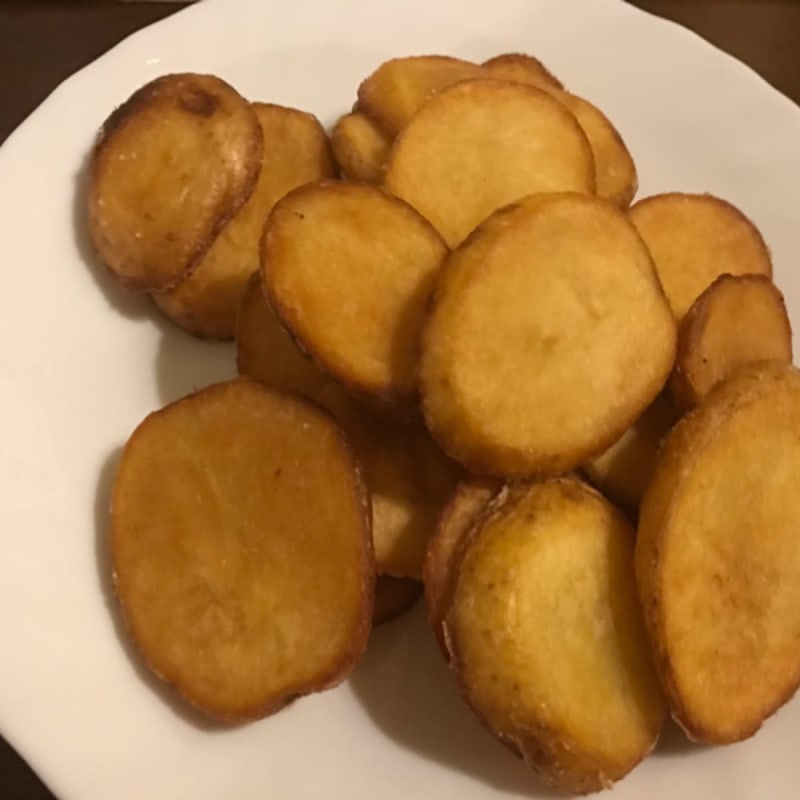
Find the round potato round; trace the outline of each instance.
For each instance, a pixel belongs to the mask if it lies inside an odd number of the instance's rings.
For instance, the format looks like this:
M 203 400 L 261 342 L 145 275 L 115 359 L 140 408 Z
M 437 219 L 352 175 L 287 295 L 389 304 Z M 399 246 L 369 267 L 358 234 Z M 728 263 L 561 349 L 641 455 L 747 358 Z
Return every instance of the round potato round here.
M 152 293 L 155 303 L 163 312 L 184 329 L 199 336 L 218 339 L 232 338 L 235 332 L 237 312 L 248 278 L 259 269 L 259 246 L 264 222 L 274 204 L 292 189 L 307 183 L 335 176 L 335 168 L 329 142 L 322 126 L 312 114 L 272 104 L 254 103 L 252 107 L 259 121 L 263 139 L 263 162 L 258 181 L 249 199 L 222 230 L 189 278 L 168 291 Z
M 591 488 L 574 479 L 554 479 L 519 490 L 485 517 L 467 546 L 457 572 L 452 601 L 445 620 L 446 636 L 452 651 L 452 663 L 466 699 L 482 721 L 505 745 L 524 758 L 548 783 L 570 792 L 583 793 L 607 788 L 630 772 L 655 746 L 665 715 L 665 703 L 652 662 L 636 590 L 633 565 L 634 531 L 624 517 Z
M 660 279 L 676 318 L 681 319 L 688 311 L 698 296 L 721 274 L 760 274 L 771 278 L 772 268 L 770 254 L 759 231 L 743 213 L 726 201 L 710 195 L 668 193 L 653 196 L 637 202 L 630 210 L 630 218 L 650 249 Z
M 641 505 L 636 552 L 637 578 L 646 621 L 673 716 L 693 739 L 716 744 L 735 742 L 753 735 L 765 720 L 794 694 L 800 682 L 800 551 L 797 544 L 800 504 L 800 373 L 788 365 L 768 364 L 750 368 L 716 387 L 698 407 L 684 417 L 665 440 L 656 471 Z
M 541 61 L 531 55 L 516 53 L 509 53 L 496 56 L 485 62 L 482 66 L 494 77 L 533 85 L 543 89 L 550 89 L 563 90 L 564 86 L 559 79 L 554 76 Z
M 661 390 L 673 365 L 677 327 L 661 290 L 647 249 L 623 213 L 609 203 L 585 194 L 541 194 L 497 213 L 445 261 L 421 340 L 420 383 L 423 412 L 429 429 L 445 450 L 474 473 L 513 477 L 556 475 L 573 469 L 617 440 Z
M 284 325 L 323 369 L 349 388 L 370 397 L 389 408 L 413 406 L 417 393 L 417 339 L 432 283 L 447 250 L 440 236 L 412 207 L 372 185 L 331 181 L 308 185 L 290 193 L 276 205 L 264 229 L 261 254 L 263 279 L 271 305 Z
M 168 288 L 189 277 L 222 228 L 248 199 L 257 181 L 262 160 L 263 140 L 258 120 L 250 104 L 229 85 L 213 75 L 175 74 L 160 77 L 138 90 L 106 120 L 91 156 L 88 201 L 89 233 L 100 260 L 120 282 L 132 289 L 151 290 Z
M 372 118 L 363 112 L 355 111 L 341 117 L 333 128 L 331 135 L 331 144 L 334 155 L 343 177 L 353 180 L 359 180 L 378 184 L 382 182 L 385 164 L 391 147 L 392 137 L 385 133 Z
M 675 369 L 670 381 L 670 390 L 678 405 L 685 410 L 694 407 L 719 382 L 733 375 L 747 365 L 755 362 L 771 360 L 792 363 L 792 331 L 782 294 L 768 277 L 760 275 L 733 275 L 725 274 L 716 279 L 697 299 L 679 325 L 678 345 Z
M 114 580 L 123 615 L 134 640 L 149 667 L 194 706 L 215 718 L 232 721 L 257 718 L 278 710 L 294 697 L 334 686 L 348 674 L 364 650 L 371 626 L 375 569 L 370 536 L 368 497 L 357 465 L 342 434 L 328 414 L 294 395 L 273 391 L 252 380 L 240 379 L 208 387 L 147 417 L 133 433 L 123 452 L 112 494 L 110 543 Z
M 426 103 L 395 141 L 386 168 L 385 186 L 389 191 L 407 201 L 434 225 L 451 248 L 460 244 L 476 226 L 497 209 L 535 192 L 562 191 L 595 192 L 595 167 L 589 142 L 572 113 L 546 93 L 529 85 L 492 79 L 466 81 L 441 92 Z

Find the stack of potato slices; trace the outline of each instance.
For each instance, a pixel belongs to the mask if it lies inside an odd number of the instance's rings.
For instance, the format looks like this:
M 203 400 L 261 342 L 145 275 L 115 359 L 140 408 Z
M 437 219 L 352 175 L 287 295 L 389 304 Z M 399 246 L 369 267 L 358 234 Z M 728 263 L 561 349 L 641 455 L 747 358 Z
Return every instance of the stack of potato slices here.
M 371 626 L 394 618 L 424 596 L 430 627 L 469 707 L 498 740 L 557 788 L 582 794 L 610 787 L 652 752 L 667 713 L 695 740 L 721 745 L 747 738 L 795 692 L 800 682 L 800 562 L 794 510 L 800 491 L 800 374 L 792 365 L 792 332 L 766 243 L 747 215 L 719 197 L 671 192 L 637 201 L 637 167 L 618 130 L 597 106 L 570 91 L 531 55 L 503 54 L 481 64 L 443 55 L 389 59 L 361 83 L 355 105 L 327 132 L 309 112 L 247 100 L 214 75 L 166 75 L 143 87 L 109 117 L 93 149 L 87 213 L 96 254 L 125 288 L 150 293 L 157 308 L 192 335 L 235 339 L 238 379 L 204 388 L 148 416 L 130 437 L 119 465 L 111 508 L 110 547 L 121 612 L 146 664 L 191 704 L 219 720 L 250 720 L 275 712 L 295 697 L 334 686 L 348 675 L 364 651 Z

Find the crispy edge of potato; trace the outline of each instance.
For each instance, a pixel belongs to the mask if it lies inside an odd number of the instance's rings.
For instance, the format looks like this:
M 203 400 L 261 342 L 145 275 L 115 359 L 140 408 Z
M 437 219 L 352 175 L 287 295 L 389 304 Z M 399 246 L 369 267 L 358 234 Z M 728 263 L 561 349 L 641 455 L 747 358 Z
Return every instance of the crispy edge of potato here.
M 225 91 L 233 92 L 250 109 L 250 104 L 232 86 L 217 76 L 197 73 L 173 73 L 158 77 L 142 86 L 108 116 L 98 132 L 90 155 L 88 200 L 89 214 L 89 229 L 94 251 L 108 273 L 128 289 L 143 291 L 167 289 L 180 283 L 191 275 L 224 226 L 231 220 L 248 199 L 256 185 L 261 168 L 263 145 L 260 127 L 253 111 L 253 158 L 248 159 L 249 168 L 243 185 L 225 211 L 219 215 L 204 237 L 196 243 L 185 265 L 166 280 L 156 283 L 123 275 L 113 267 L 101 248 L 96 243 L 93 208 L 96 204 L 95 191 L 102 168 L 101 164 L 106 150 L 125 127 L 130 119 L 153 101 L 154 94 L 163 84 L 176 78 L 199 78 L 217 81 Z M 202 116 L 204 112 L 201 103 L 198 112 Z
M 685 459 L 692 463 L 697 452 L 707 447 L 718 435 L 725 418 L 736 412 L 739 407 L 749 405 L 764 389 L 764 385 L 781 381 L 788 375 L 800 387 L 800 372 L 796 367 L 775 362 L 756 362 L 714 387 L 701 404 L 683 416 L 663 442 L 655 473 L 642 501 L 637 532 L 634 562 L 638 591 L 655 664 L 673 719 L 691 741 L 718 744 L 728 744 L 748 738 L 758 731 L 762 723 L 789 701 L 800 687 L 800 664 L 793 684 L 777 698 L 764 718 L 755 725 L 739 732 L 738 736 L 721 738 L 693 718 L 683 702 L 665 642 L 665 624 L 663 618 L 663 599 L 665 591 L 658 565 L 662 559 L 665 537 L 674 513 L 673 499 L 686 483 Z
M 394 620 L 414 607 L 422 593 L 422 587 L 419 581 L 409 578 L 400 578 L 390 575 L 378 574 L 375 586 L 375 594 L 373 616 L 373 625 L 377 626 Z
M 774 303 L 777 315 L 784 324 L 784 337 L 782 342 L 785 360 L 790 364 L 792 360 L 792 330 L 783 295 L 768 276 L 751 274 L 735 275 L 724 273 L 716 278 L 696 300 L 679 324 L 676 363 L 668 386 L 674 403 L 685 412 L 696 406 L 713 386 L 703 389 L 699 384 L 703 382 L 699 373 L 708 370 L 707 360 L 714 355 L 708 352 L 701 353 L 704 334 L 716 307 L 718 294 L 725 291 L 725 287 L 733 283 L 741 287 L 748 286 L 769 296 L 769 301 Z M 722 376 L 720 381 L 733 376 L 735 371 Z M 701 361 L 696 363 L 696 355 L 700 355 Z
M 375 566 L 371 530 L 371 505 L 362 467 L 349 440 L 331 413 L 315 402 L 296 393 L 277 389 L 247 377 L 238 377 L 201 388 L 150 413 L 138 424 L 126 442 L 115 481 L 109 513 L 109 547 L 115 595 L 119 612 L 125 629 L 139 656 L 153 674 L 188 704 L 210 718 L 226 724 L 254 721 L 276 713 L 300 697 L 334 688 L 347 678 L 366 650 L 371 631 L 375 600 Z M 116 532 L 114 497 L 118 491 L 119 474 L 124 465 L 124 454 L 136 437 L 140 438 L 147 422 L 153 418 L 196 401 L 198 397 L 221 394 L 242 388 L 287 399 L 302 406 L 332 427 L 345 458 L 352 467 L 354 500 L 360 513 L 364 562 L 362 589 L 362 612 L 358 626 L 354 629 L 352 646 L 312 684 L 294 687 L 280 695 L 246 709 L 232 712 L 202 703 L 173 679 L 168 677 L 154 664 L 120 595 L 118 581 L 119 565 L 115 555 L 113 542 Z
M 385 165 L 392 145 L 393 137 L 384 132 L 376 122 L 365 111 L 355 110 L 340 117 L 331 131 L 330 140 L 334 156 L 343 177 L 350 180 L 357 180 L 380 184 L 383 179 Z
M 504 53 L 493 57 L 483 62 L 482 66 L 490 71 L 495 76 L 503 79 L 516 80 L 524 74 L 526 80 L 534 84 L 559 90 L 564 91 L 565 87 L 559 79 L 537 58 L 529 54 L 519 53 Z

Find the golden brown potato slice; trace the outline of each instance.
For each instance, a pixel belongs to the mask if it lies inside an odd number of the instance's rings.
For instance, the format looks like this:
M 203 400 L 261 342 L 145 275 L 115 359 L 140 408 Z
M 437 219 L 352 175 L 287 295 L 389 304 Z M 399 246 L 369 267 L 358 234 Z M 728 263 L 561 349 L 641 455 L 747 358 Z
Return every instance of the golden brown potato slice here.
M 798 520 L 800 511 L 800 373 L 792 367 L 772 363 L 748 370 L 714 388 L 699 406 L 683 418 L 666 439 L 656 471 L 642 501 L 635 558 L 639 590 L 662 681 L 675 718 L 693 739 L 714 743 L 728 743 L 750 737 L 770 715 L 794 694 L 800 682 L 800 559 Z
M 258 119 L 249 104 L 228 84 L 210 75 L 176 74 L 159 77 L 138 90 L 106 120 L 91 155 L 88 200 L 89 234 L 100 260 L 120 282 L 131 288 L 145 290 L 167 288 L 188 277 L 211 245 L 220 230 L 247 200 L 255 185 L 261 165 L 263 144 Z
M 433 227 L 407 204 L 369 184 L 328 181 L 296 189 L 276 205 L 264 229 L 261 257 L 263 278 L 271 305 L 285 326 L 324 369 L 347 386 L 390 408 L 412 406 L 416 396 L 417 337 L 433 280 L 447 249 Z
M 588 195 L 544 193 L 496 213 L 445 261 L 421 339 L 420 383 L 423 412 L 429 429 L 445 451 L 476 473 L 511 477 L 553 475 L 573 469 L 615 442 L 661 391 L 674 361 L 676 327 L 647 250 L 626 216 L 611 204 Z
M 590 146 L 574 116 L 546 93 L 528 85 L 491 79 L 466 81 L 439 93 L 424 106 L 395 141 L 387 164 L 385 185 L 389 191 L 407 201 L 434 225 L 451 247 L 457 246 L 477 225 L 496 209 L 535 192 L 564 191 L 593 192 L 595 188 L 594 164 Z
M 680 323 L 676 364 L 670 383 L 670 390 L 678 405 L 684 409 L 692 408 L 717 384 L 753 362 L 773 360 L 788 363 L 792 362 L 792 333 L 782 294 L 767 277 L 759 275 L 719 276 L 699 297 Z
M 650 197 L 636 203 L 630 210 L 630 217 L 651 251 L 662 285 L 676 317 L 681 320 L 701 293 L 721 274 L 760 274 L 772 277 L 770 254 L 759 231 L 748 218 L 728 202 L 710 195 L 668 193 Z
M 277 392 L 251 380 L 240 379 L 208 387 L 145 418 L 126 444 L 112 492 L 110 544 L 116 589 L 130 633 L 149 667 L 193 705 L 215 718 L 232 721 L 256 718 L 274 712 L 295 697 L 334 686 L 347 675 L 363 651 L 371 626 L 375 572 L 370 536 L 368 496 L 356 462 L 343 435 L 329 415 L 293 394 Z
M 583 469 L 593 484 L 613 502 L 632 512 L 636 512 L 656 465 L 660 443 L 679 418 L 679 414 L 667 393 L 661 393 L 630 428 L 607 450 L 583 464 Z
M 624 516 L 589 487 L 573 479 L 558 479 L 531 486 L 513 495 L 486 518 L 468 544 L 456 576 L 452 602 L 445 621 L 446 636 L 452 651 L 452 662 L 467 701 L 485 725 L 508 747 L 523 757 L 549 784 L 579 794 L 609 787 L 636 766 L 654 747 L 664 718 L 665 703 L 652 662 L 636 590 L 633 565 L 634 532 Z
M 373 624 L 378 625 L 395 619 L 415 605 L 422 593 L 422 584 L 418 581 L 406 578 L 398 578 L 386 575 L 378 575 L 375 587 L 375 602 L 373 614 Z
M 272 104 L 254 103 L 253 108 L 259 121 L 263 137 L 263 162 L 258 182 L 248 201 L 223 229 L 190 277 L 172 289 L 151 295 L 159 308 L 179 325 L 192 333 L 209 338 L 230 338 L 234 336 L 237 312 L 247 280 L 259 267 L 259 243 L 265 220 L 274 204 L 292 189 L 307 183 L 334 176 L 336 171 L 329 143 L 323 127 L 312 114 Z
M 545 66 L 541 61 L 530 55 L 518 53 L 509 53 L 496 56 L 485 62 L 482 66 L 494 77 L 533 85 L 543 89 L 550 89 L 563 90 L 565 86 Z
M 428 543 L 423 566 L 423 580 L 428 620 L 444 654 L 449 657 L 444 637 L 442 624 L 449 604 L 453 569 L 461 543 L 501 488 L 500 482 L 490 479 L 469 478 L 459 484 L 439 516 L 435 529 Z
M 364 112 L 355 111 L 341 117 L 333 128 L 331 135 L 331 143 L 334 155 L 343 177 L 354 180 L 360 180 L 377 184 L 382 182 L 385 165 L 393 139 L 380 128 L 375 121 Z
M 359 107 L 379 123 L 389 136 L 393 136 L 403 129 L 424 103 L 436 93 L 460 81 L 487 76 L 485 70 L 476 64 L 447 56 L 413 56 L 392 59 L 384 63 L 363 82 L 358 91 Z
M 313 399 L 331 379 L 322 372 L 310 358 L 303 353 L 282 326 L 268 302 L 262 284 L 261 275 L 258 271 L 250 279 L 246 287 L 239 311 L 236 332 L 237 366 L 239 374 L 254 378 L 276 388 L 296 392 Z

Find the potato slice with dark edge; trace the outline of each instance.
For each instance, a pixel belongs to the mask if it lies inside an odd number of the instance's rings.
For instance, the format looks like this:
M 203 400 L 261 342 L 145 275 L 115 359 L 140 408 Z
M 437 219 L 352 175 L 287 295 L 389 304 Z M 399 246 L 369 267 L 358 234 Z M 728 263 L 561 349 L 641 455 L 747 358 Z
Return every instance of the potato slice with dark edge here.
M 792 331 L 782 295 L 769 278 L 759 275 L 725 275 L 719 277 L 699 296 L 681 322 L 679 329 L 676 365 L 670 381 L 670 391 L 677 404 L 684 410 L 694 407 L 720 381 L 732 376 L 746 365 L 760 361 L 774 360 L 789 364 L 792 360 Z
M 302 354 L 289 335 L 283 330 L 262 293 L 256 275 L 248 288 L 240 315 L 237 342 L 239 372 L 279 388 L 296 391 L 316 400 L 333 414 L 350 438 L 362 464 L 372 503 L 374 549 L 379 572 L 420 579 L 424 554 L 438 514 L 461 474 L 459 468 L 444 455 L 421 426 L 399 427 L 372 415 L 351 397 L 342 386 L 333 382 Z
M 486 71 L 477 64 L 451 57 L 434 55 L 396 58 L 385 62 L 363 81 L 358 91 L 358 103 L 360 108 L 377 121 L 389 136 L 393 136 L 403 129 L 426 101 L 436 93 L 460 81 L 486 76 Z
M 662 392 L 623 435 L 605 451 L 584 463 L 582 468 L 592 483 L 613 502 L 632 513 L 636 513 L 645 490 L 654 472 L 661 442 L 676 422 L 680 415 L 667 393 Z
M 266 103 L 252 103 L 259 121 L 263 137 L 263 162 L 258 182 L 250 198 L 223 229 L 190 277 L 172 289 L 152 294 L 155 304 L 179 325 L 195 335 L 211 338 L 230 338 L 234 336 L 237 311 L 247 280 L 259 267 L 259 246 L 265 220 L 274 204 L 291 190 L 307 183 L 335 176 L 336 170 L 327 136 L 319 121 L 313 115 L 294 109 Z
M 456 575 L 452 601 L 445 620 L 445 635 L 452 652 L 452 664 L 467 702 L 494 735 L 535 769 L 549 784 L 579 794 L 607 788 L 632 770 L 655 746 L 665 715 L 665 703 L 652 662 L 636 590 L 633 565 L 634 531 L 623 515 L 591 488 L 575 479 L 557 479 L 531 485 L 513 495 L 485 518 L 467 546 Z
M 256 184 L 262 160 L 263 142 L 258 120 L 249 103 L 229 85 L 213 75 L 175 74 L 160 77 L 138 90 L 106 120 L 91 155 L 88 198 L 89 233 L 96 252 L 109 271 L 126 287 L 142 290 L 164 289 L 188 278 L 223 227 L 246 201 Z
M 575 468 L 614 443 L 654 399 L 666 381 L 674 362 L 676 326 L 646 248 L 625 215 L 611 204 L 589 195 L 539 194 L 493 215 L 444 263 L 421 339 L 420 383 L 423 412 L 430 431 L 443 449 L 474 473 L 513 477 L 556 475 Z
M 219 720 L 236 721 L 258 718 L 277 711 L 295 697 L 334 686 L 346 677 L 364 650 L 371 627 L 375 570 L 370 534 L 369 499 L 358 466 L 341 431 L 328 414 L 294 394 L 278 392 L 246 378 L 211 386 L 148 416 L 133 433 L 123 451 L 112 494 L 110 544 L 115 587 L 130 634 L 149 667 L 198 709 Z
M 383 181 L 384 168 L 391 146 L 393 138 L 380 129 L 376 122 L 364 112 L 355 111 L 345 115 L 338 120 L 331 133 L 331 143 L 336 161 L 344 178 L 379 184 Z
M 758 229 L 743 213 L 726 201 L 711 195 L 669 193 L 652 196 L 638 202 L 629 210 L 630 218 L 650 250 L 666 295 L 678 320 L 685 315 L 699 295 L 721 274 L 759 274 L 772 277 L 772 266 L 769 252 Z
M 533 56 L 519 53 L 509 53 L 496 56 L 483 63 L 483 67 L 494 77 L 533 85 L 543 89 L 549 89 L 564 90 L 564 86 L 559 79 L 555 77 L 543 63 Z
M 370 184 L 329 181 L 308 185 L 290 193 L 275 206 L 264 229 L 261 254 L 262 276 L 270 303 L 284 325 L 325 371 L 354 391 L 372 397 L 374 402 L 390 409 L 414 407 L 417 394 L 417 339 L 431 287 L 447 248 L 432 226 L 407 204 Z
M 427 102 L 394 142 L 386 169 L 385 187 L 414 207 L 436 227 L 450 247 L 456 247 L 482 221 L 496 209 L 536 192 L 559 191 L 595 192 L 594 163 L 589 143 L 572 113 L 546 93 L 531 86 L 492 79 L 466 81 L 443 91 Z
M 375 603 L 373 615 L 373 624 L 377 625 L 394 620 L 399 616 L 409 610 L 415 605 L 422 593 L 422 587 L 421 582 L 407 578 L 398 578 L 386 575 L 378 575 L 375 588 Z
M 692 739 L 721 745 L 751 737 L 766 719 L 793 696 L 800 682 L 800 550 L 797 543 L 800 502 L 800 373 L 793 367 L 772 363 L 748 369 L 713 389 L 698 407 L 684 417 L 666 439 L 656 471 L 641 505 L 636 552 L 637 579 L 646 621 L 673 716 Z
M 428 620 L 445 656 L 450 658 L 444 639 L 442 624 L 450 599 L 451 579 L 460 544 L 501 489 L 501 482 L 491 479 L 468 478 L 459 483 L 439 516 L 434 532 L 429 540 L 423 564 L 423 580 Z

